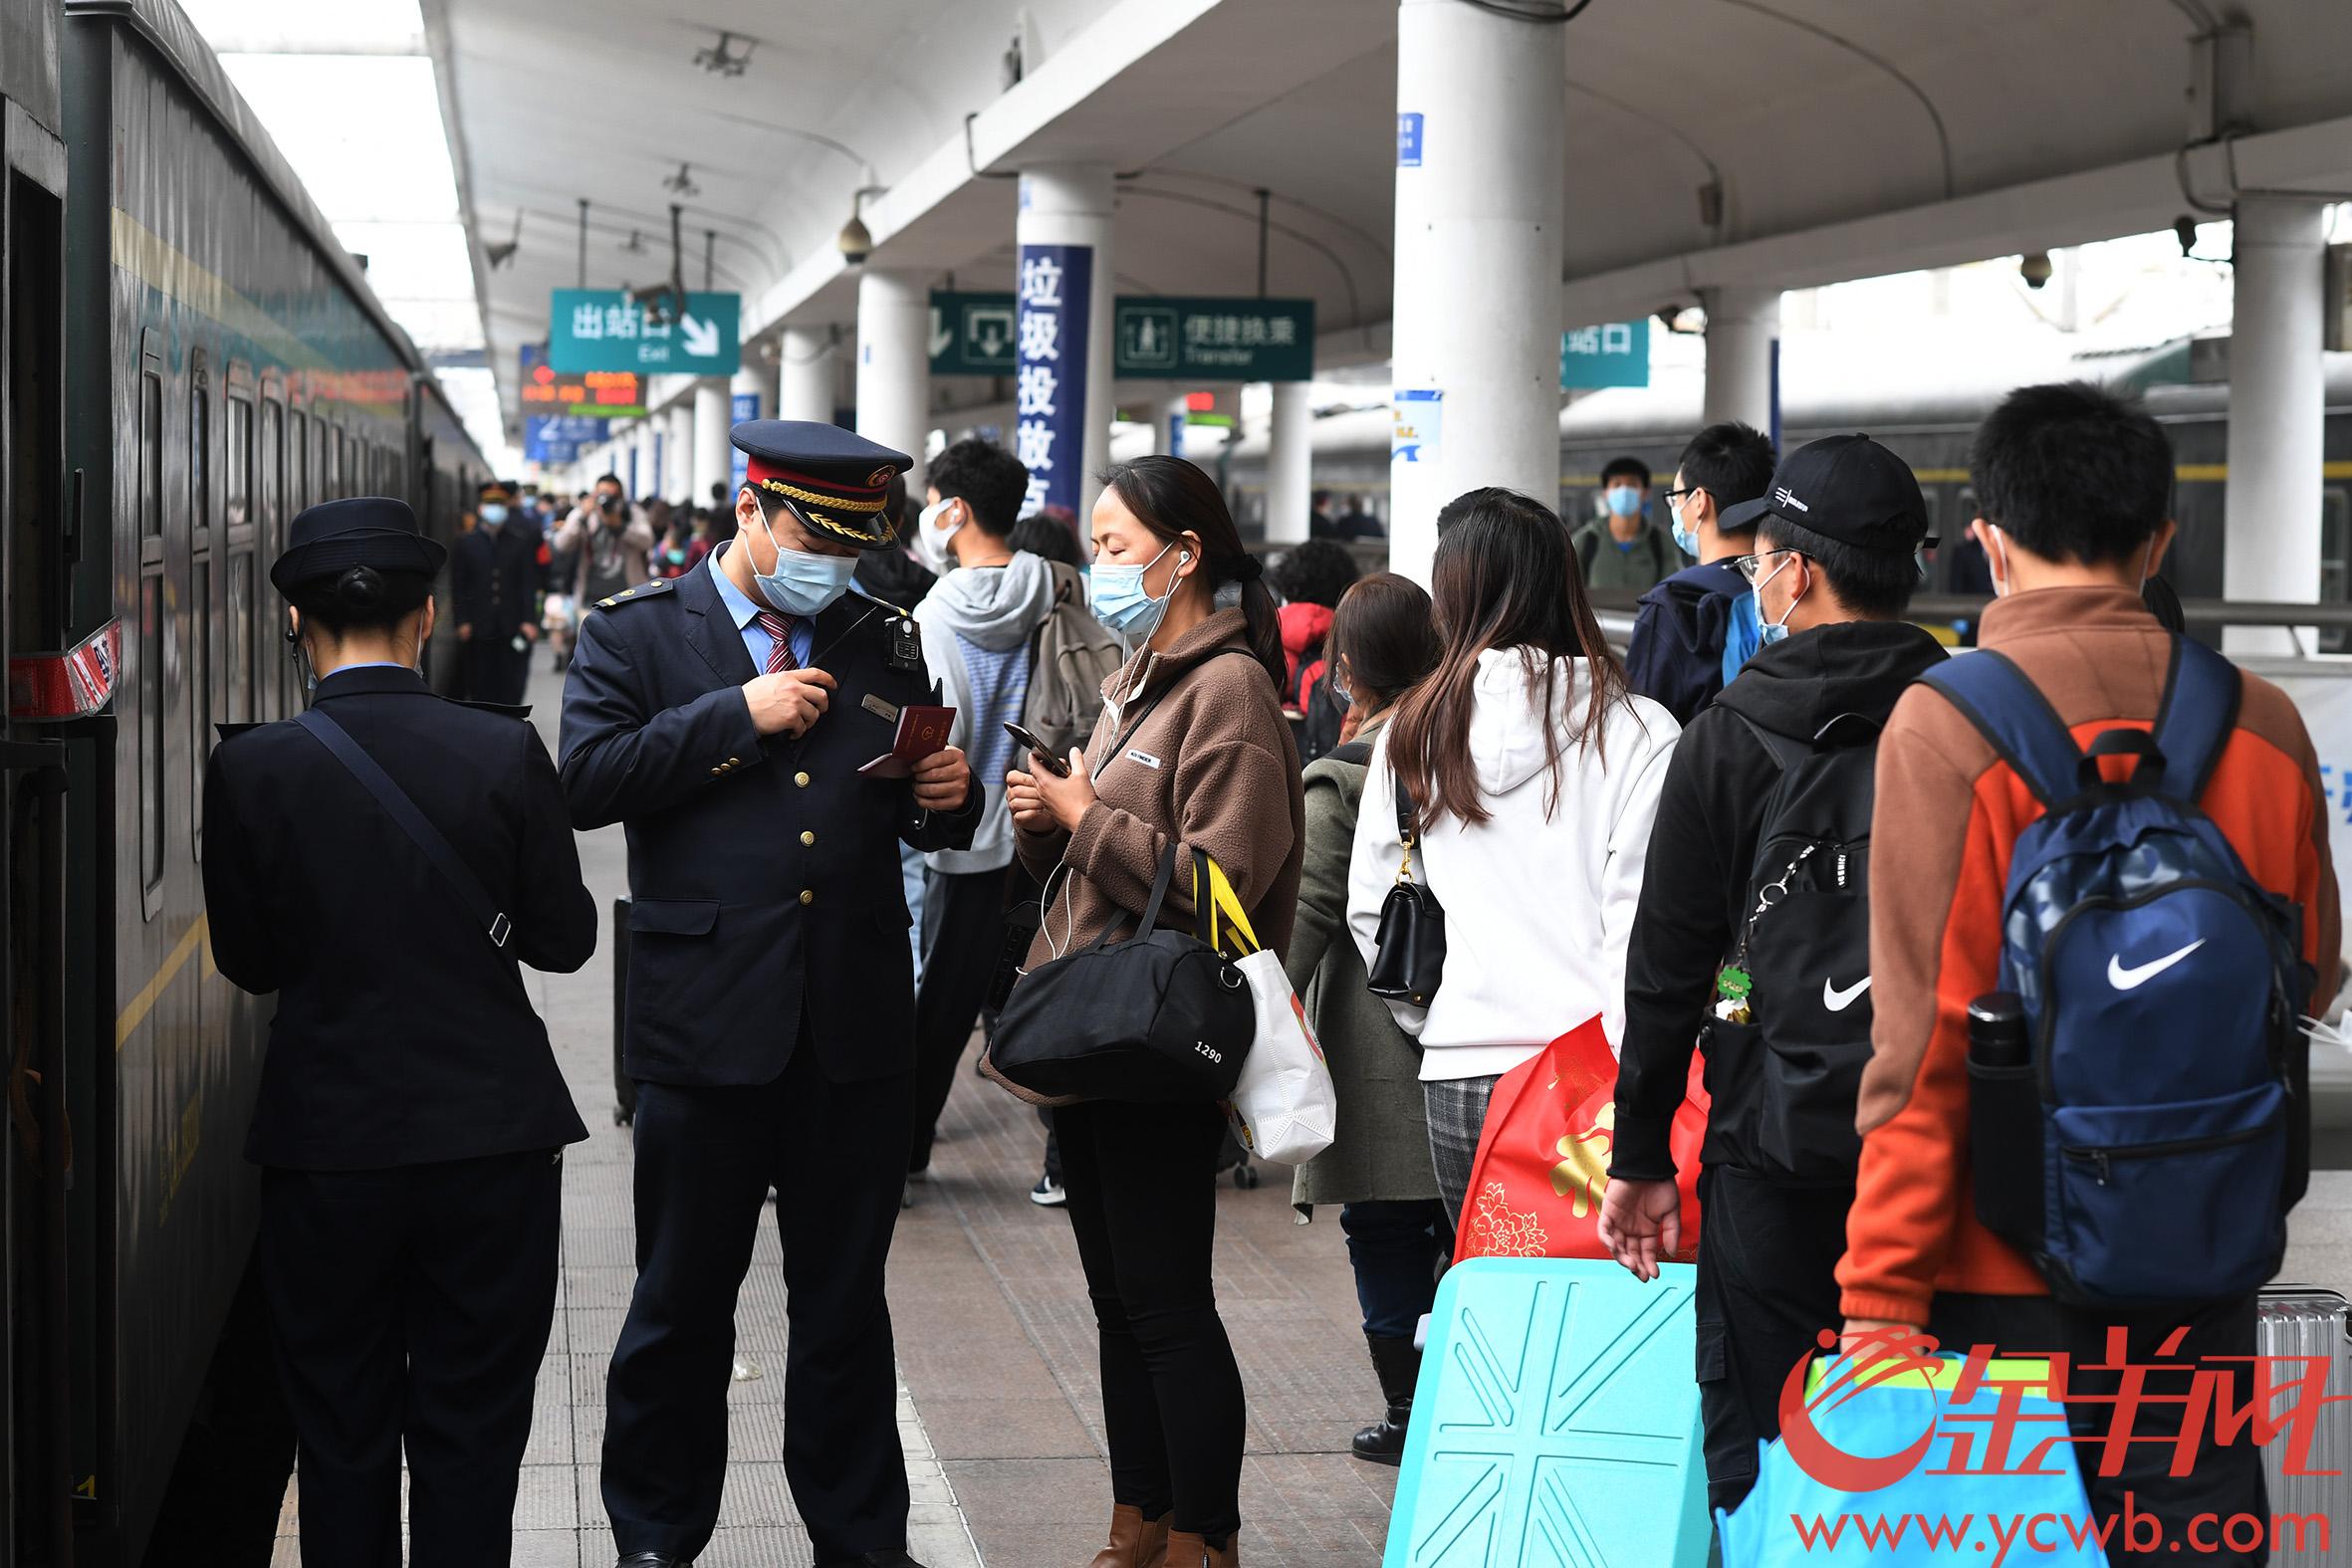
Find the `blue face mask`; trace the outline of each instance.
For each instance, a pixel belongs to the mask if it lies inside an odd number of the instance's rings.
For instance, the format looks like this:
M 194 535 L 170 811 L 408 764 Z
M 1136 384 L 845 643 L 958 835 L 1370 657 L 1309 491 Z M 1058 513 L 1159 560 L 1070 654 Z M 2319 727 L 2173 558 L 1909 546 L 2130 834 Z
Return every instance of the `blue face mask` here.
M 1609 513 L 1619 517 L 1625 517 L 1637 514 L 1642 510 L 1641 492 L 1638 488 L 1628 485 L 1619 485 L 1607 490 L 1605 498 Z
M 857 562 L 856 558 L 820 555 L 787 549 L 777 544 L 771 528 L 770 539 L 777 552 L 777 562 L 772 573 L 754 573 L 758 587 L 771 605 L 781 613 L 799 617 L 814 617 L 835 602 L 848 590 Z
M 492 503 L 480 506 L 478 513 L 479 520 L 482 524 L 495 527 L 504 524 L 508 515 L 508 509 L 505 505 Z
M 1786 621 L 1796 605 L 1793 597 L 1777 622 L 1762 619 L 1762 588 L 1796 559 L 1792 554 L 1760 582 L 1754 595 L 1758 608 L 1760 622 L 1759 629 L 1760 646 L 1768 647 L 1785 640 L 1791 631 Z
M 1678 518 L 1673 524 L 1672 535 L 1677 548 L 1685 555 L 1696 559 L 1699 554 L 1699 542 L 1695 532 L 1691 530 Z
M 1143 587 L 1144 574 L 1176 546 L 1169 544 L 1151 561 L 1138 565 L 1095 563 L 1088 581 L 1090 610 L 1107 629 L 1135 641 L 1149 640 L 1180 580 L 1172 575 L 1166 594 L 1154 597 Z M 1181 559 L 1189 560 L 1189 552 Z

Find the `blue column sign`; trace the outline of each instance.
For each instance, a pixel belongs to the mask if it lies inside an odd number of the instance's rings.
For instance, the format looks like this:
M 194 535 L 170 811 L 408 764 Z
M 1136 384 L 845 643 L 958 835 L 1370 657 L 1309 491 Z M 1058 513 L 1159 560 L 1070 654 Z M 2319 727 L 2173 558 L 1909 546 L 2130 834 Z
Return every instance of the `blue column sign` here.
M 1400 112 L 1397 117 L 1398 133 L 1398 167 L 1421 167 L 1423 160 L 1424 114 L 1419 112 Z
M 1025 513 L 1055 504 L 1076 511 L 1082 477 L 1092 246 L 1024 245 L 1019 254 L 1016 413 L 1016 454 L 1031 472 Z
M 732 393 L 731 412 L 732 423 L 739 424 L 757 419 L 761 417 L 759 392 L 739 392 Z M 748 456 L 740 449 L 731 445 L 732 475 L 731 495 L 741 490 L 748 480 Z

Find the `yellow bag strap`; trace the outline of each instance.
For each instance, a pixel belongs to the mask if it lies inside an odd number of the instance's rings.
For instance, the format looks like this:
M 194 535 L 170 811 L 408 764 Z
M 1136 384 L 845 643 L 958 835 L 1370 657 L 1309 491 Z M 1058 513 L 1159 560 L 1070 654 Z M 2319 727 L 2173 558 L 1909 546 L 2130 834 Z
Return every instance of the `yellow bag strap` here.
M 1259 951 L 1261 947 L 1239 898 L 1222 869 L 1206 851 L 1195 850 L 1194 855 L 1194 901 L 1196 910 L 1206 915 L 1204 940 L 1221 953 L 1226 949 L 1226 938 L 1230 937 L 1239 950 L 1233 957 L 1242 957 Z M 1209 893 L 1204 899 L 1201 887 L 1202 869 L 1206 866 Z

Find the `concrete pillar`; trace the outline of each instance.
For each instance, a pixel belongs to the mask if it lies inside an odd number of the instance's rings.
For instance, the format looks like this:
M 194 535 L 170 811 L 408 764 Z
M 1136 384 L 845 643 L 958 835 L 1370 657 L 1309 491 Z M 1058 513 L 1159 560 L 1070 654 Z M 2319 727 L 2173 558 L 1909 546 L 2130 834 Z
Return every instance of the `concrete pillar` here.
M 787 328 L 782 335 L 779 361 L 780 383 L 776 405 L 778 418 L 825 423 L 833 421 L 836 401 L 836 358 L 829 330 L 822 328 Z
M 1774 437 L 1775 369 L 1773 346 L 1780 335 L 1781 297 L 1777 289 L 1720 287 L 1702 291 L 1701 300 L 1707 317 L 1705 389 L 1702 420 L 1706 425 L 1736 419 Z
M 1182 457 L 1185 451 L 1185 434 L 1189 411 L 1188 395 L 1180 393 L 1162 400 L 1152 406 L 1152 453 Z
M 2322 360 L 2324 288 L 2324 204 L 2314 201 L 2250 195 L 2237 202 L 2234 225 L 2234 322 L 2231 343 L 2224 586 L 2226 598 L 2307 602 L 2317 600 L 2321 542 L 2324 393 Z M 2289 652 L 2292 644 L 2283 628 L 2233 628 L 2225 631 L 2225 650 L 2233 653 Z M 2308 649 L 2311 633 L 2300 631 Z
M 922 495 L 929 417 L 928 330 L 929 326 L 928 275 L 912 270 L 868 268 L 860 277 L 858 293 L 856 383 L 856 433 L 909 455 L 914 460 L 906 478 L 910 495 Z
M 1107 163 L 1033 166 L 1020 174 L 1017 224 L 1020 333 L 1017 346 L 1016 451 L 1032 471 L 1028 510 L 1052 503 L 1069 506 L 1084 528 L 1099 489 L 1095 476 L 1107 463 L 1114 404 L 1112 395 L 1113 172 Z
M 1308 539 L 1311 507 L 1311 438 L 1312 414 L 1307 381 L 1272 382 L 1273 401 L 1270 420 L 1266 486 L 1266 530 L 1269 545 L 1296 543 Z
M 695 429 L 695 411 L 692 398 L 686 397 L 675 401 L 665 413 L 667 434 L 665 445 L 668 456 L 665 466 L 662 495 L 673 502 L 688 498 L 691 487 Z
M 731 475 L 731 402 L 728 382 L 725 378 L 711 377 L 697 382 L 692 397 L 694 427 L 690 495 L 696 505 L 710 505 L 712 486 L 726 487 Z
M 1452 0 L 1400 0 L 1398 15 L 1399 157 L 1396 173 L 1393 367 L 1398 432 L 1392 448 L 1391 568 L 1427 583 L 1439 507 L 1475 485 L 1509 485 L 1555 507 L 1559 495 L 1558 370 L 1565 141 L 1563 81 L 1567 29 L 1525 22 Z

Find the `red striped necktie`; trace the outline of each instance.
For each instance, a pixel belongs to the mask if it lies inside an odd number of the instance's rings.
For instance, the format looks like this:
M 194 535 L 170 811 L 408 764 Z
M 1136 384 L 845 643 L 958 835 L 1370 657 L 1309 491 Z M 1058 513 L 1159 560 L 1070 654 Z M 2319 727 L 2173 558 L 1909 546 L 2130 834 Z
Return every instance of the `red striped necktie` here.
M 772 674 L 799 668 L 790 641 L 795 619 L 763 609 L 756 612 L 759 625 L 771 636 L 772 642 L 766 665 L 766 673 Z

